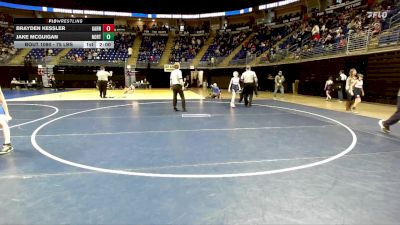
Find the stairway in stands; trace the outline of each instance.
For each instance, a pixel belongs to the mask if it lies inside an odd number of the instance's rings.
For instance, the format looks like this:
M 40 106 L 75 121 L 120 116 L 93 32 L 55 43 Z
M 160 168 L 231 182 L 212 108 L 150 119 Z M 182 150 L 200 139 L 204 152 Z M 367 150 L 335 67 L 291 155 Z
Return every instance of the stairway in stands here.
M 31 50 L 30 48 L 25 48 L 27 49 L 22 49 L 19 53 L 12 58 L 9 63 L 11 65 L 22 65 L 24 64 L 24 60 L 26 56 Z
M 218 66 L 223 66 L 221 67 L 228 66 L 230 61 L 234 58 L 234 56 L 238 54 L 242 48 L 242 44 L 250 41 L 256 34 L 257 33 L 251 33 L 245 40 L 230 53 Z
M 53 57 L 54 58 L 50 61 L 49 65 L 58 65 L 61 58 L 67 55 L 68 53 L 71 49 L 72 48 L 67 48 L 62 50 L 61 51 L 60 53 Z
M 169 59 L 172 52 L 172 48 L 174 44 L 175 34 L 174 32 L 169 32 L 168 36 L 168 40 L 165 46 L 165 48 L 162 56 L 159 63 L 159 66 L 162 67 L 165 65 L 163 64 L 169 64 Z
M 294 33 L 298 31 L 299 30 L 295 30 L 293 31 L 289 34 L 285 36 L 279 41 L 274 45 L 273 44 L 272 48 L 276 48 L 276 47 L 281 45 L 282 44 L 286 41 L 292 36 L 293 36 Z M 268 50 L 259 55 L 251 64 L 251 65 L 255 65 L 259 64 L 262 58 L 266 57 L 267 53 L 268 53 L 269 49 Z
M 136 67 L 136 63 L 138 58 L 140 48 L 142 40 L 142 35 L 137 34 L 135 38 L 134 42 L 132 46 L 132 56 L 128 59 L 128 63 L 127 64 L 132 66 L 132 68 L 134 68 Z

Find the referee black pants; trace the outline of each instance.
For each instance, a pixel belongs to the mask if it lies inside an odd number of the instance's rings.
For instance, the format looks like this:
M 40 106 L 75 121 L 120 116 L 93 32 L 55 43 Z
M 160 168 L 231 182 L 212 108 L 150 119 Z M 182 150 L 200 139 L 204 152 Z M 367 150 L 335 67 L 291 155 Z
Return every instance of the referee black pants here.
M 182 108 L 185 112 L 186 109 L 185 100 L 184 94 L 182 89 L 182 85 L 178 84 L 177 85 L 173 85 L 172 87 L 173 93 L 173 105 L 174 109 L 178 109 L 176 108 L 177 104 L 177 95 L 178 93 L 180 97 L 182 102 Z
M 397 123 L 400 119 L 400 96 L 398 96 L 397 99 L 397 109 L 395 113 L 387 120 L 382 123 L 386 126 L 390 126 Z
M 107 81 L 100 80 L 99 79 L 98 84 L 100 95 L 101 98 L 106 98 L 107 86 Z
M 255 84 L 253 83 L 244 83 L 243 94 L 245 106 L 249 105 L 250 107 L 252 102 L 253 97 L 253 93 L 255 86 Z

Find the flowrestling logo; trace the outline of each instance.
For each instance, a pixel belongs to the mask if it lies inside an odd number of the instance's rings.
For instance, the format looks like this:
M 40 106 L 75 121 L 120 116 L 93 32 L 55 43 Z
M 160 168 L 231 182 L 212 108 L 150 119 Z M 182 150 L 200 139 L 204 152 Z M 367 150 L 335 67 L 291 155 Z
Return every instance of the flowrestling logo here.
M 370 11 L 372 12 L 367 12 L 367 17 L 370 18 L 377 18 L 385 20 L 387 17 L 388 16 L 388 12 L 386 11 L 379 12 L 375 11 L 375 12 Z

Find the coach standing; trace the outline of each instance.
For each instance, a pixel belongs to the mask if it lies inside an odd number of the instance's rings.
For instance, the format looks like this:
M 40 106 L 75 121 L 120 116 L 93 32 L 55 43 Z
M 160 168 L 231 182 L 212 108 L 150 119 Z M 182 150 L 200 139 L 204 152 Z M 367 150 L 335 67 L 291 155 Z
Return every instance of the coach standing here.
M 182 109 L 185 113 L 186 112 L 185 99 L 183 91 L 183 82 L 182 73 L 180 69 L 180 65 L 179 63 L 175 63 L 174 66 L 174 70 L 171 72 L 170 77 L 170 85 L 173 91 L 173 106 L 175 111 L 179 111 L 176 106 L 177 106 L 177 94 L 179 93 L 182 103 Z
M 241 79 L 242 79 L 244 84 L 243 91 L 244 102 L 246 107 L 248 106 L 249 107 L 251 106 L 253 97 L 253 93 L 257 84 L 258 80 L 255 72 L 251 70 L 251 68 L 248 64 L 246 67 L 246 71 L 242 74 Z
M 96 75 L 98 78 L 98 86 L 100 93 L 100 97 L 102 98 L 106 98 L 107 86 L 108 81 L 108 77 L 112 76 L 113 75 L 109 72 L 105 71 L 105 67 L 103 66 L 101 66 L 99 71 L 98 71 Z

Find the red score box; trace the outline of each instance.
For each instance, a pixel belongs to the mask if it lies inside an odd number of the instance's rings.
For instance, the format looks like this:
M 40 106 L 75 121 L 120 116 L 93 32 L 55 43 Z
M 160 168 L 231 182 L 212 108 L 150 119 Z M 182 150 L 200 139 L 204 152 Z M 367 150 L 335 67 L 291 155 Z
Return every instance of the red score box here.
M 103 32 L 114 32 L 114 24 L 103 24 Z

